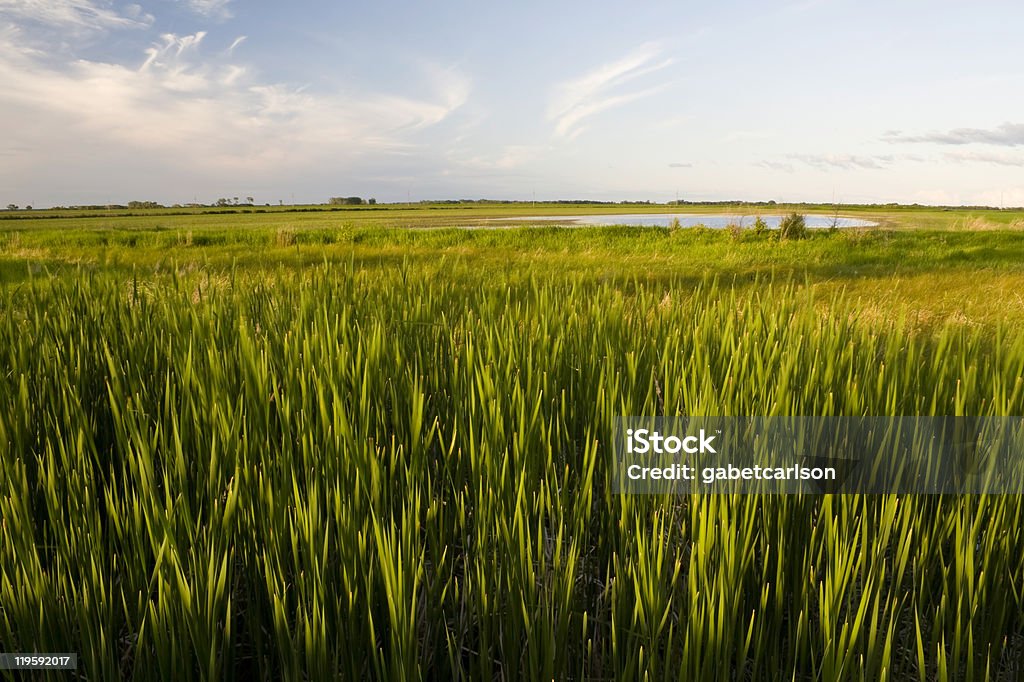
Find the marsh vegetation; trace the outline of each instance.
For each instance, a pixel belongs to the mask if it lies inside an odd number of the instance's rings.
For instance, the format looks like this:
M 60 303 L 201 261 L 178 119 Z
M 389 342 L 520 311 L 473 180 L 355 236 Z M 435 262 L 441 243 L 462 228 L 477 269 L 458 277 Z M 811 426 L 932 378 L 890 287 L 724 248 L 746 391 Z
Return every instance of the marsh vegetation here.
M 1015 679 L 1024 656 L 1024 503 L 1017 497 L 808 496 L 626 496 L 612 494 L 607 445 L 617 414 L 746 415 L 1020 415 L 1024 410 L 1023 245 L 1013 231 L 811 231 L 804 240 L 780 240 L 777 231 L 747 229 L 736 240 L 724 231 L 659 228 L 400 229 L 355 221 L 311 225 L 285 217 L 255 226 L 222 217 L 186 226 L 167 218 L 0 225 L 0 368 L 0 643 L 5 650 L 79 651 L 80 671 L 90 677 L 485 679 Z

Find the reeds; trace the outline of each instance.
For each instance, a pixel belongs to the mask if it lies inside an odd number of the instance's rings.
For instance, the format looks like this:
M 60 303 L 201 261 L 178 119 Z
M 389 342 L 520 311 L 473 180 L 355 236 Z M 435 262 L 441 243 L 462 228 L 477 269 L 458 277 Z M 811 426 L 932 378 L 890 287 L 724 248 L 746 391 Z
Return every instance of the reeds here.
M 619 496 L 612 494 L 609 441 L 617 415 L 1020 414 L 1024 405 L 1024 334 L 953 326 L 923 336 L 900 323 L 858 322 L 853 302 L 829 300 L 826 314 L 792 285 L 768 285 L 740 293 L 708 283 L 694 290 L 539 279 L 512 284 L 481 276 L 438 282 L 409 267 L 369 272 L 327 265 L 301 275 L 287 273 L 208 286 L 165 279 L 142 286 L 87 275 L 5 291 L 0 332 L 0 645 L 6 651 L 75 651 L 88 678 L 439 679 L 781 679 L 792 680 L 1015 679 L 1024 655 L 1022 502 L 1016 497 L 777 496 Z

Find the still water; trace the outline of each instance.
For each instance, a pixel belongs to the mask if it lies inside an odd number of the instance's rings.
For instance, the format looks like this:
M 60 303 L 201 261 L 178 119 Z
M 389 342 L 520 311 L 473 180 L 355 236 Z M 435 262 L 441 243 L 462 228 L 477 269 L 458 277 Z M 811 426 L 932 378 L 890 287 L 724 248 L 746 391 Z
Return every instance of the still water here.
M 756 216 L 749 215 L 745 216 L 717 214 L 610 214 L 605 215 L 532 217 L 524 220 L 535 220 L 556 221 L 574 225 L 624 225 L 647 226 L 669 226 L 673 219 L 678 219 L 681 226 L 688 227 L 703 225 L 709 228 L 722 229 L 734 224 L 749 228 L 753 226 Z M 831 228 L 834 222 L 838 228 L 855 227 L 872 227 L 878 223 L 855 218 L 820 215 L 805 215 L 805 221 L 808 228 Z M 761 215 L 769 228 L 777 228 L 784 216 L 778 215 Z

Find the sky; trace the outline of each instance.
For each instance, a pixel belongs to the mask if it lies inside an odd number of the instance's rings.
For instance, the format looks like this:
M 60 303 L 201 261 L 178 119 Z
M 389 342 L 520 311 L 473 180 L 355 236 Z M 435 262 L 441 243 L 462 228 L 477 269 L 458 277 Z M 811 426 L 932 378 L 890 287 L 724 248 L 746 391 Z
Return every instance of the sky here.
M 641 1 L 476 2 L 161 0 L 133 3 L 102 0 L 0 0 L 0 204 L 50 206 L 151 200 L 169 204 L 252 197 L 258 203 L 320 203 L 334 196 L 360 196 L 384 202 L 437 199 L 719 200 L 1024 205 L 1024 51 L 1019 46 L 1024 7 L 1020 2 L 923 0 Z

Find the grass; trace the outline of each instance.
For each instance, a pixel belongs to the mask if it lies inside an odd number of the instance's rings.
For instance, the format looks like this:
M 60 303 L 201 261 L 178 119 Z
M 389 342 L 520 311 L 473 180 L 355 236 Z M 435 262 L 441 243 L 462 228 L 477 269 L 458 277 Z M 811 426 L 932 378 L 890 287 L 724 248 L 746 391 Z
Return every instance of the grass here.
M 1010 229 L 1019 230 L 1024 226 L 1024 209 L 958 208 L 937 208 L 917 206 L 791 205 L 760 206 L 741 203 L 669 205 L 649 204 L 573 204 L 540 202 L 536 203 L 404 204 L 341 207 L 321 205 L 291 206 L 242 206 L 191 208 L 93 210 L 55 209 L 28 211 L 0 211 L 0 225 L 5 224 L 11 229 L 39 228 L 47 225 L 54 229 L 74 229 L 85 224 L 133 229 L 203 229 L 222 226 L 227 222 L 237 229 L 260 228 L 287 223 L 302 227 L 334 227 L 341 223 L 383 227 L 436 227 L 499 223 L 513 224 L 526 218 L 599 214 L 636 214 L 653 213 L 720 214 L 740 216 L 801 214 L 831 216 L 836 214 L 881 222 L 883 227 L 895 229 L 962 230 Z
M 1019 497 L 805 496 L 620 496 L 612 493 L 608 444 L 617 414 L 1015 415 L 1024 413 L 1024 337 L 1012 293 L 1022 277 L 1019 240 L 1011 232 L 841 232 L 793 242 L 716 231 L 637 229 L 396 231 L 370 225 L 309 229 L 282 227 L 194 229 L 190 244 L 168 231 L 105 232 L 80 223 L 72 230 L 33 226 L 0 243 L 6 276 L 0 308 L 0 646 L 7 651 L 78 651 L 81 672 L 91 679 L 443 678 L 900 680 L 1017 679 L 1024 664 L 1024 505 Z
M 760 234 L 748 229 L 735 236 L 724 230 L 600 227 L 576 228 L 542 227 L 469 230 L 456 228 L 398 229 L 354 221 L 305 226 L 287 219 L 262 226 L 249 225 L 247 216 L 214 216 L 218 225 L 174 228 L 107 227 L 93 218 L 62 227 L 43 220 L 35 225 L 14 221 L 17 231 L 0 222 L 0 281 L 23 282 L 33 274 L 72 275 L 80 269 L 146 278 L 172 273 L 204 272 L 215 277 L 234 268 L 245 270 L 303 269 L 326 262 L 355 264 L 369 269 L 395 267 L 406 261 L 411 267 L 436 269 L 438 261 L 454 276 L 480 268 L 498 272 L 502 278 L 518 281 L 534 276 L 577 275 L 586 280 L 639 279 L 651 285 L 671 279 L 697 283 L 711 275 L 742 288 L 766 279 L 795 279 L 815 288 L 824 300 L 839 292 L 863 301 L 862 314 L 887 317 L 903 316 L 928 325 L 956 319 L 967 325 L 1020 319 L 1024 311 L 1024 268 L 1024 242 L 1015 231 L 893 230 L 810 230 L 811 239 L 779 243 L 775 230 Z M 365 214 L 387 214 L 382 208 Z

